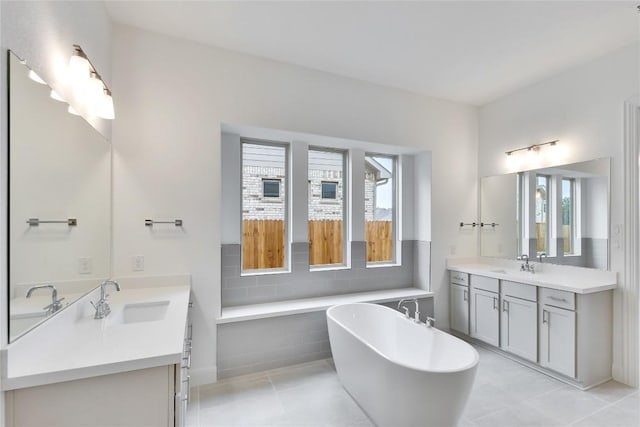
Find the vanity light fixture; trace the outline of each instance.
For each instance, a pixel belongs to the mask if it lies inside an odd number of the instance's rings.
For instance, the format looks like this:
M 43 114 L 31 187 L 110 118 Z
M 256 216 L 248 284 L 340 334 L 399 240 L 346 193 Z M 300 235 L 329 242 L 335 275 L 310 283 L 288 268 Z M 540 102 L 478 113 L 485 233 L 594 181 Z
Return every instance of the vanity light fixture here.
M 100 98 L 98 106 L 96 110 L 96 115 L 100 117 L 105 119 L 112 120 L 115 118 L 114 110 L 113 101 L 111 94 L 111 92 L 108 88 L 104 88 L 102 96 Z
M 535 152 L 539 151 L 541 147 L 548 146 L 554 146 L 560 141 L 558 140 L 552 140 L 554 141 L 542 142 L 544 143 L 535 144 L 525 147 L 519 148 L 512 150 L 504 152 L 507 156 L 511 156 L 513 153 L 526 150 L 528 152 Z
M 82 48 L 78 44 L 73 44 L 74 51 L 69 61 L 68 71 L 69 70 L 70 83 L 75 86 L 75 90 L 79 92 L 83 99 L 84 103 L 90 107 L 93 114 L 101 118 L 109 120 L 113 120 L 115 117 L 113 102 L 110 90 L 95 68 Z
M 68 105 L 67 112 L 73 115 L 80 116 L 80 114 L 70 105 Z
M 50 98 L 60 102 L 66 102 L 57 92 L 52 89 L 50 92 Z
M 30 70 L 28 74 L 29 78 L 35 82 L 40 83 L 38 84 L 46 85 L 46 83 L 35 71 L 31 70 Z

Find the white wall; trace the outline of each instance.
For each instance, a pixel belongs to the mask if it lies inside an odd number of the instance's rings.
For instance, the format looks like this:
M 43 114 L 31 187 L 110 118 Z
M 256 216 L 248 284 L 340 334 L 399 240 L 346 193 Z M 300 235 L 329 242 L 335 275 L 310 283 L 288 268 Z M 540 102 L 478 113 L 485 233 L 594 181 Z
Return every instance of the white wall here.
M 549 166 L 611 156 L 612 160 L 611 173 L 611 225 L 624 224 L 623 173 L 623 102 L 639 92 L 638 46 L 634 45 L 619 50 L 580 66 L 575 67 L 481 107 L 479 119 L 480 133 L 478 168 L 480 176 L 493 175 L 508 172 L 504 151 L 559 138 L 558 153 L 552 158 L 545 158 L 539 166 Z M 621 313 L 623 302 L 623 292 L 617 291 L 614 300 L 614 377 L 624 382 L 637 384 L 637 378 L 627 378 L 622 367 L 627 363 L 639 363 L 624 360 L 622 337 Z M 611 246 L 611 270 L 620 273 L 619 281 L 624 287 L 624 249 L 616 248 L 615 240 Z M 637 346 L 637 337 L 634 341 L 630 346 Z
M 475 108 L 387 88 L 355 80 L 180 40 L 122 26 L 116 26 L 114 32 L 114 90 L 118 116 L 113 129 L 114 165 L 114 275 L 131 275 L 131 255 L 145 255 L 145 274 L 192 272 L 195 298 L 193 365 L 197 381 L 206 381 L 214 375 L 216 348 L 215 320 L 220 308 L 220 276 L 221 212 L 221 123 L 236 123 L 402 146 L 432 151 L 433 164 L 432 183 L 432 282 L 436 297 L 436 316 L 440 325 L 447 326 L 448 303 L 445 268 L 445 259 L 452 245 L 458 255 L 475 255 L 476 240 L 474 235 L 459 235 L 457 224 L 461 218 L 476 216 L 476 198 L 477 112 Z M 152 231 L 143 226 L 144 217 L 181 218 L 186 222 L 183 233 L 172 228 Z

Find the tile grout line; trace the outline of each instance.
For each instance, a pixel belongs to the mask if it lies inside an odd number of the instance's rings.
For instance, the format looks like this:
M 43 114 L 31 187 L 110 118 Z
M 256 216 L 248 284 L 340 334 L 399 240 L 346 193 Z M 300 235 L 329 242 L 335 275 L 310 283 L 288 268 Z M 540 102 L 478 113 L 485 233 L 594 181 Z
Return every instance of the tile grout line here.
M 605 410 L 610 408 L 625 399 L 628 398 L 634 394 L 634 392 L 631 393 L 619 399 L 612 402 L 608 402 L 596 396 L 593 396 L 606 403 L 608 404 L 605 406 L 588 415 L 581 417 L 570 423 L 572 426 L 580 422 L 601 412 Z

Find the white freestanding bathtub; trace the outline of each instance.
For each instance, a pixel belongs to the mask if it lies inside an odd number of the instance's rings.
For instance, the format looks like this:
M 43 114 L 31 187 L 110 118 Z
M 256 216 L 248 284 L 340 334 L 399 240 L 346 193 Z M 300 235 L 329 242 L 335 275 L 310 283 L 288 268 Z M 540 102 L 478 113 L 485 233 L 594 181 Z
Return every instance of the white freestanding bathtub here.
M 479 358 L 477 351 L 469 344 L 449 334 L 406 319 L 404 315 L 388 307 L 373 304 L 355 303 L 334 306 L 326 310 L 331 349 L 339 379 L 344 387 L 378 427 L 455 426 L 462 414 L 468 399 L 473 383 Z

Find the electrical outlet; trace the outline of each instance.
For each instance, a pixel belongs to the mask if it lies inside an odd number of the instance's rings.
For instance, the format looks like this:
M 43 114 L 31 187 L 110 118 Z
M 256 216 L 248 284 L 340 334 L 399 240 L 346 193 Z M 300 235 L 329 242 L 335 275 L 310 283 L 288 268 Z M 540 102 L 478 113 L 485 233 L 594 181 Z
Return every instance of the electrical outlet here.
M 83 257 L 78 259 L 78 273 L 81 274 L 91 274 L 92 270 L 92 259 L 88 257 Z
M 456 245 L 450 245 L 450 255 L 456 255 L 457 251 L 457 249 Z
M 136 255 L 138 256 L 133 256 L 132 261 L 132 271 L 144 271 L 144 256 L 140 255 Z

